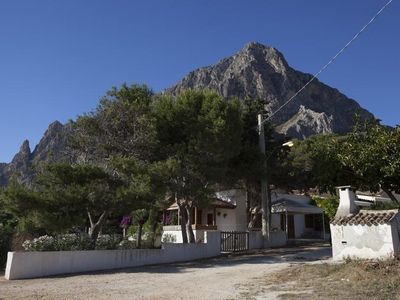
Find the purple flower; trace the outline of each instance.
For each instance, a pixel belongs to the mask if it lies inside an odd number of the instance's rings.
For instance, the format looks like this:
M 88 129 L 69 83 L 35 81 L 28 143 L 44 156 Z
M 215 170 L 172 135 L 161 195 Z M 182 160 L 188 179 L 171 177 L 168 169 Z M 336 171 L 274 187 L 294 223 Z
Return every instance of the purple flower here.
M 129 216 L 123 216 L 122 221 L 121 219 L 120 226 L 122 227 L 126 227 L 130 225 L 131 223 L 131 217 Z
M 165 223 L 166 225 L 170 225 L 172 220 L 172 219 L 170 215 L 171 214 L 166 214 L 165 219 Z

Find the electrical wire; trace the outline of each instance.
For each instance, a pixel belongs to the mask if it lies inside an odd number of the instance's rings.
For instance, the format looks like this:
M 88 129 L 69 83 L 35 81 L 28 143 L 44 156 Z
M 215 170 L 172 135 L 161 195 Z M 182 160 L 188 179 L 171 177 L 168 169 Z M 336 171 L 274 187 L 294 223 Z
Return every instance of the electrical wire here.
M 360 31 L 358 31 L 348 43 L 338 52 L 337 52 L 335 56 L 316 73 L 313 76 L 308 82 L 304 85 L 292 96 L 282 105 L 270 115 L 265 119 L 263 121 L 261 124 L 263 124 L 269 120 L 281 110 L 288 104 L 297 96 L 310 84 L 326 69 L 353 43 L 376 19 L 393 1 L 394 0 L 389 0 L 369 21 L 367 24 L 362 27 Z

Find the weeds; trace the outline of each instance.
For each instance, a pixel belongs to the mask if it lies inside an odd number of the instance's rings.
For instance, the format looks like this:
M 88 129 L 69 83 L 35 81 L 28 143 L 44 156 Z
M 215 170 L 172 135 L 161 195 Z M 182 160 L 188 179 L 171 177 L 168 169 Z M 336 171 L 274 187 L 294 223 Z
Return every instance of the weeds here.
M 258 285 L 269 286 L 270 290 L 276 292 L 280 292 L 280 299 L 299 299 L 300 295 L 307 295 L 306 299 L 349 299 L 353 300 L 360 299 L 400 299 L 400 259 L 395 257 L 393 259 L 377 261 L 359 260 L 347 259 L 343 264 L 327 264 L 301 265 L 295 265 L 287 269 L 274 274 L 266 280 L 260 279 Z

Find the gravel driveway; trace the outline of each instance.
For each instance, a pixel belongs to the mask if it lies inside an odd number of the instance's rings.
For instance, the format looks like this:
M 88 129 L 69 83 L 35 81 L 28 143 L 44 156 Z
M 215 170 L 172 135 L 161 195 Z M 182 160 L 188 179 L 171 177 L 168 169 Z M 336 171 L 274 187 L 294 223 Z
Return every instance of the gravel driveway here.
M 0 299 L 137 299 L 244 299 L 248 293 L 252 278 L 264 276 L 285 268 L 294 263 L 309 263 L 330 258 L 330 248 L 321 246 L 305 246 L 303 247 L 274 249 L 246 255 L 223 257 L 187 263 L 182 263 L 135 268 L 83 274 L 36 279 L 9 281 L 0 278 Z M 262 299 L 275 299 L 277 295 L 266 290 Z

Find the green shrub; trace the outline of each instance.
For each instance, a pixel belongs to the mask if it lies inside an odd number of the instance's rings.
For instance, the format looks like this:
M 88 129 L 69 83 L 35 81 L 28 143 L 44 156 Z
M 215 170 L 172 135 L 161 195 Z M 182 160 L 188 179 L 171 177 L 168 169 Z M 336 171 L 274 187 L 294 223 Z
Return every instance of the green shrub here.
M 137 244 L 135 240 L 125 240 L 127 239 L 123 240 L 119 243 L 118 248 L 118 249 L 125 250 L 131 249 L 135 249 L 137 248 Z
M 57 241 L 54 237 L 46 235 L 38 237 L 32 240 L 27 240 L 22 244 L 23 248 L 27 251 L 56 251 L 57 249 Z
M 110 250 L 117 249 L 122 239 L 122 236 L 120 235 L 99 235 L 97 240 L 96 243 L 95 249 L 98 250 Z
M 5 266 L 7 259 L 7 254 L 11 249 L 11 245 L 13 230 L 9 227 L 5 227 L 1 225 L 0 226 L 0 268 L 2 268 Z
M 63 235 L 51 236 L 47 235 L 41 236 L 32 240 L 26 240 L 22 245 L 25 251 L 66 251 L 91 250 L 91 240 L 88 234 L 64 234 Z M 95 247 L 96 250 L 102 250 L 117 249 L 120 242 L 122 238 L 121 235 L 99 235 Z
M 85 234 L 66 234 L 62 235 L 58 235 L 56 241 L 57 245 L 56 246 L 56 250 L 61 251 L 70 251 L 85 250 L 90 249 L 91 245 L 91 240 L 89 235 Z
M 376 210 L 383 210 L 394 209 L 398 209 L 400 208 L 400 204 L 392 202 L 386 202 L 376 201 L 368 208 L 365 209 Z
M 172 234 L 164 234 L 162 238 L 162 242 L 165 243 L 175 243 L 176 241 L 176 236 Z

